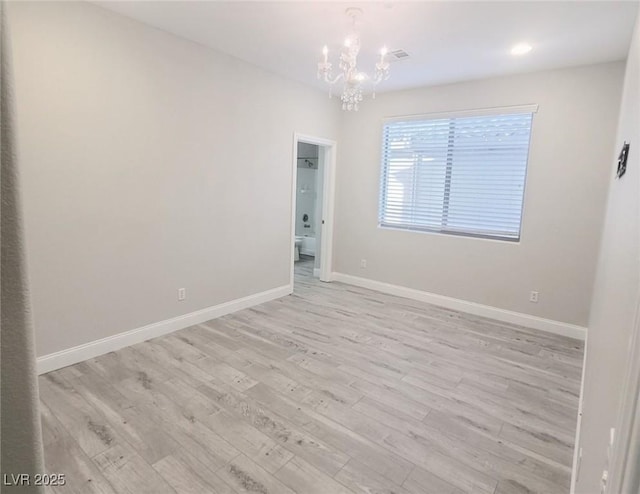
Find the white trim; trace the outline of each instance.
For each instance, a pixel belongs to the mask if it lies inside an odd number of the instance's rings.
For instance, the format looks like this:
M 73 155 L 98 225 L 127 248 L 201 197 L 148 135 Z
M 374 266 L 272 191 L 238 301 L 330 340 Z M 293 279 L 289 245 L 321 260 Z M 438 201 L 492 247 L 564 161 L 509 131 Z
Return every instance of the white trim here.
M 37 358 L 37 369 L 39 375 L 80 362 L 138 343 L 223 316 L 244 309 L 258 305 L 291 294 L 292 290 L 291 284 L 279 287 L 220 304 L 162 321 L 87 343 Z
M 574 444 L 574 451 L 572 465 L 572 471 L 570 487 L 570 494 L 575 494 L 575 490 L 581 467 L 581 445 L 580 440 L 583 410 L 584 388 L 588 347 L 588 332 L 586 335 L 583 357 L 582 372 L 580 390 L 579 403 L 577 415 L 577 423 Z
M 410 288 L 341 273 L 333 272 L 333 280 L 389 294 L 424 302 L 439 306 L 501 321 L 578 339 L 585 340 L 587 332 L 587 328 L 571 324 L 499 308 Z
M 456 233 L 445 231 L 419 229 L 401 228 L 383 225 L 378 223 L 377 228 L 384 231 L 386 230 L 398 232 L 405 232 L 413 234 L 441 235 L 445 235 L 452 238 L 459 238 L 465 240 L 478 240 L 496 242 L 505 245 L 519 245 L 521 242 L 522 235 L 518 238 L 507 238 L 493 237 L 478 235 L 467 234 L 462 232 Z
M 293 137 L 291 207 L 291 257 L 290 284 L 293 285 L 294 275 L 294 256 L 296 208 L 297 166 L 297 150 L 299 142 L 316 145 L 324 148 L 324 152 L 319 154 L 324 156 L 323 166 L 324 170 L 322 210 L 321 224 L 316 226 L 321 227 L 320 264 L 319 280 L 329 282 L 332 278 L 333 234 L 335 191 L 335 180 L 336 150 L 337 146 L 336 141 L 298 133 L 294 133 Z M 316 245 L 316 256 L 318 249 Z
M 384 123 L 409 121 L 416 120 L 441 119 L 450 118 L 479 116 L 505 114 L 537 113 L 539 106 L 536 104 L 530 104 L 528 105 L 522 105 L 502 107 L 495 107 L 480 109 L 475 109 L 432 113 L 385 117 L 383 120 Z
M 291 199 L 290 206 L 291 212 L 290 235 L 290 246 L 291 250 L 290 259 L 290 286 L 293 287 L 294 281 L 294 265 L 296 260 L 295 243 L 296 234 L 295 230 L 296 224 L 296 213 L 297 191 L 297 169 L 298 141 L 297 134 L 294 133 L 292 148 L 292 160 L 291 183 Z

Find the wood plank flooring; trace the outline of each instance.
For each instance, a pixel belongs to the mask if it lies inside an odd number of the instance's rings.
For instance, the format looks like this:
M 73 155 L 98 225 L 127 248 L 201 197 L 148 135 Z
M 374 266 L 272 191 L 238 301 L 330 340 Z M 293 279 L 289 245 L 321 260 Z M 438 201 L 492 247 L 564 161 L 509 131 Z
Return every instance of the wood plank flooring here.
M 41 376 L 42 417 L 47 470 L 67 475 L 67 486 L 48 490 L 57 493 L 123 493 L 392 494 L 473 494 L 568 493 L 583 349 L 579 341 L 501 323 L 338 283 L 325 284 L 311 278 L 312 262 L 297 263 L 295 294 Z

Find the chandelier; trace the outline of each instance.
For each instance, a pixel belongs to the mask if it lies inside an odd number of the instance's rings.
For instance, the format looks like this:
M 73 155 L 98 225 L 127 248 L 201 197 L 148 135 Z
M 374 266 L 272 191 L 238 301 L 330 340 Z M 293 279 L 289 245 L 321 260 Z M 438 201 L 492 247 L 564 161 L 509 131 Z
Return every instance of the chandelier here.
M 329 51 L 326 44 L 322 50 L 323 58 L 318 64 L 317 77 L 332 86 L 342 82 L 343 86 L 341 98 L 342 102 L 342 109 L 348 111 L 358 111 L 359 105 L 363 98 L 363 84 L 370 79 L 374 87 L 373 97 L 375 98 L 375 88 L 377 84 L 389 78 L 389 63 L 386 59 L 387 48 L 383 47 L 380 51 L 380 58 L 376 64 L 373 77 L 357 69 L 357 58 L 361 48 L 360 38 L 356 30 L 356 22 L 362 14 L 362 10 L 358 8 L 348 8 L 345 13 L 351 20 L 352 32 L 347 36 L 340 54 L 339 66 L 340 72 L 334 77 L 332 71 L 332 65 L 328 60 Z

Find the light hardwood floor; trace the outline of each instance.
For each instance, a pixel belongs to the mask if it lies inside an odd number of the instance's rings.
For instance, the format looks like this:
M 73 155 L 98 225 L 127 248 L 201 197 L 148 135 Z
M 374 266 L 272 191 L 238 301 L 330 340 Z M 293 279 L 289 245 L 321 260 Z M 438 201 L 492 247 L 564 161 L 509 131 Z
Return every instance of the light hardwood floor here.
M 49 492 L 74 493 L 274 493 L 458 494 L 463 493 L 568 493 L 583 349 L 582 342 L 518 327 L 338 283 L 324 284 L 310 278 L 312 266 L 308 261 L 297 264 L 295 294 L 41 376 L 40 387 L 47 471 L 65 473 L 69 484 Z

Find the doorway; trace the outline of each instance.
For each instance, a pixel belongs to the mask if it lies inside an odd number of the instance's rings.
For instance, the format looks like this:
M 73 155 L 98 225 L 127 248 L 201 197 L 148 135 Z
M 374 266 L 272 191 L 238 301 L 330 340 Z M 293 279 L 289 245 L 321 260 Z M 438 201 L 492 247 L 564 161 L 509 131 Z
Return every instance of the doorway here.
M 335 164 L 335 153 L 336 145 L 334 141 L 300 134 L 294 134 L 293 151 L 292 191 L 291 254 L 291 271 L 290 282 L 292 291 L 295 278 L 302 279 L 318 279 L 325 282 L 331 281 L 331 265 L 333 237 L 333 215 Z

